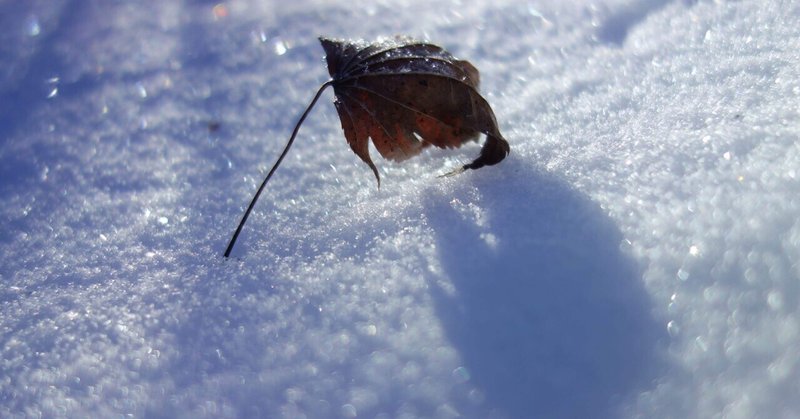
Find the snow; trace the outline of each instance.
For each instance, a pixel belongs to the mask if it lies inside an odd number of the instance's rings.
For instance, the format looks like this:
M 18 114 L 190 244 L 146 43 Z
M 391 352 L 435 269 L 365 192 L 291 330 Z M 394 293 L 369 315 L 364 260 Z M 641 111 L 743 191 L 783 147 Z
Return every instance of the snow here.
M 776 1 L 761 2 L 620 0 L 593 2 L 425 2 L 410 0 L 375 2 L 160 1 L 50 1 L 0 3 L 0 197 L 0 352 L 0 417 L 431 417 L 790 418 L 800 416 L 800 197 L 800 3 Z M 399 165 L 374 157 L 383 181 L 379 190 L 369 169 L 348 149 L 328 91 L 302 127 L 296 143 L 258 203 L 229 261 L 221 255 L 254 190 L 281 150 L 297 119 L 327 74 L 317 35 L 374 39 L 401 33 L 429 39 L 479 67 L 483 90 L 513 151 L 502 164 L 448 178 L 436 177 L 476 157 L 477 144 L 454 151 L 432 150 Z

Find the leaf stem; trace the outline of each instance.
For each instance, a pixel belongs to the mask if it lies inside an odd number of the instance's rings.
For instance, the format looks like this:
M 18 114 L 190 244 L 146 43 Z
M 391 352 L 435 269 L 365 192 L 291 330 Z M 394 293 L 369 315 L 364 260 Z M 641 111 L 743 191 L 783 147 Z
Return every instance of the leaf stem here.
M 321 85 L 315 96 L 298 121 L 283 151 L 265 178 L 256 192 L 244 214 L 225 251 L 224 256 L 228 258 L 239 235 L 255 204 L 267 183 L 274 173 L 288 152 L 298 132 L 301 125 L 325 89 L 333 84 L 335 80 L 330 80 Z

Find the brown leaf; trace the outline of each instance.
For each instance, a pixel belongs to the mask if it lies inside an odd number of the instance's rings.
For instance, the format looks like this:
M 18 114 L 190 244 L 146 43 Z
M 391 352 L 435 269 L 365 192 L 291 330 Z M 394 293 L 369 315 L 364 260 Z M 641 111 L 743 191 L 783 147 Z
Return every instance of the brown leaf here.
M 478 158 L 450 174 L 498 163 L 509 153 L 509 145 L 499 132 L 494 114 L 489 104 L 478 92 L 479 71 L 467 61 L 458 60 L 442 48 L 431 44 L 406 38 L 395 38 L 371 44 L 360 41 L 344 41 L 321 38 L 336 98 L 335 103 L 347 141 L 352 149 L 372 170 L 380 183 L 379 174 L 369 155 L 368 142 L 371 138 L 374 146 L 384 158 L 395 161 L 402 161 L 418 154 L 426 147 L 431 145 L 441 148 L 457 148 L 467 141 L 475 140 L 481 132 L 488 138 Z
M 500 133 L 491 107 L 478 92 L 479 72 L 472 64 L 455 58 L 441 47 L 407 38 L 400 37 L 370 44 L 360 41 L 353 42 L 319 38 L 325 50 L 331 80 L 322 85 L 298 121 L 284 149 L 254 195 L 227 247 L 224 256 L 228 257 L 260 194 L 288 152 L 303 122 L 327 86 L 333 86 L 336 98 L 335 103 L 347 141 L 352 149 L 372 170 L 380 186 L 380 176 L 369 155 L 368 141 L 372 139 L 374 146 L 383 157 L 395 161 L 401 161 L 419 154 L 423 148 L 432 145 L 442 148 L 456 148 L 468 141 L 475 140 L 482 133 L 488 137 L 478 157 L 472 162 L 445 175 L 446 176 L 498 163 L 509 153 L 509 145 Z

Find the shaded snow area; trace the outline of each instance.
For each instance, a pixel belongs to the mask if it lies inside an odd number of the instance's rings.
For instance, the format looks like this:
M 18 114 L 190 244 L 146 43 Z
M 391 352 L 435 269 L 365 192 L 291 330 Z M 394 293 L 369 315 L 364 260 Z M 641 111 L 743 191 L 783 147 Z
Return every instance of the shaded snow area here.
M 371 2 L 169 1 L 34 0 L 0 2 L 0 381 L 0 417 L 324 418 L 800 418 L 800 2 L 611 0 L 592 2 L 430 2 L 413 0 Z M 404 33 L 442 45 L 481 70 L 481 91 L 493 107 L 512 152 L 501 164 L 443 179 L 436 176 L 474 159 L 481 146 L 471 143 L 458 150 L 430 150 L 404 163 L 389 162 L 372 153 L 383 179 L 379 190 L 371 171 L 348 148 L 328 90 L 301 129 L 297 141 L 256 207 L 230 259 L 221 254 L 257 186 L 282 149 L 299 115 L 328 76 L 317 36 L 372 39 Z

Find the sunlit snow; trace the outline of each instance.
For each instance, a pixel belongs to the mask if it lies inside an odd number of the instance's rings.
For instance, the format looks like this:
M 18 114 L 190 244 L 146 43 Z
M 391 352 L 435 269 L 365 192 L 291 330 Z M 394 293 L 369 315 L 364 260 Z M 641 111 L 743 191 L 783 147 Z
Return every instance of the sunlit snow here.
M 371 418 L 792 418 L 800 416 L 800 65 L 800 2 L 611 0 L 595 2 L 339 1 L 37 1 L 0 2 L 0 401 L 0 417 Z M 475 158 L 479 143 L 456 150 L 430 150 L 402 164 L 372 155 L 383 179 L 379 190 L 370 169 L 349 150 L 328 91 L 301 128 L 295 145 L 260 200 L 229 260 L 221 255 L 254 190 L 283 147 L 299 115 L 328 76 L 318 35 L 372 40 L 399 34 L 431 40 L 481 69 L 481 86 L 513 151 L 503 163 L 449 178 L 436 177 Z

